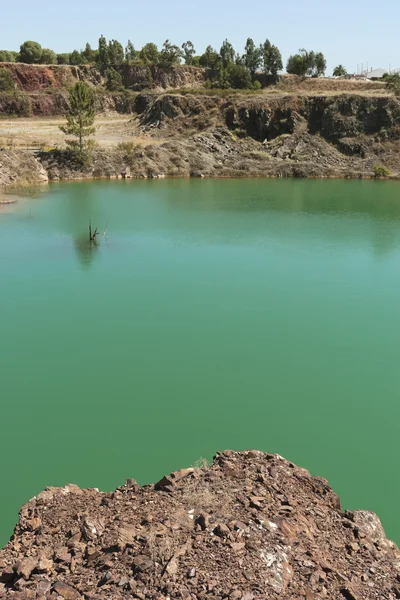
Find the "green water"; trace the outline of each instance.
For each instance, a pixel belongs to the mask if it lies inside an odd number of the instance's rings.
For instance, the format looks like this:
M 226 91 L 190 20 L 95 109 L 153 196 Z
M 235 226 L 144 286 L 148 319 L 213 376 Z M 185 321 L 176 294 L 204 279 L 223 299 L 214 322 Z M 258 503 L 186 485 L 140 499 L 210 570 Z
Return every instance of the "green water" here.
M 73 484 L 110 490 L 132 477 L 143 483 L 157 480 L 166 472 L 193 464 L 199 457 L 211 458 L 215 450 L 255 448 L 279 453 L 329 480 L 347 508 L 372 509 L 379 514 L 390 537 L 400 542 L 398 456 L 398 432 L 400 412 L 400 184 L 391 182 L 274 180 L 108 182 L 54 185 L 41 197 L 20 201 L 14 208 L 0 211 L 0 428 L 1 483 L 0 544 L 5 543 L 12 532 L 20 506 L 47 485 Z M 86 241 L 88 219 L 102 230 L 98 247 L 90 247 Z

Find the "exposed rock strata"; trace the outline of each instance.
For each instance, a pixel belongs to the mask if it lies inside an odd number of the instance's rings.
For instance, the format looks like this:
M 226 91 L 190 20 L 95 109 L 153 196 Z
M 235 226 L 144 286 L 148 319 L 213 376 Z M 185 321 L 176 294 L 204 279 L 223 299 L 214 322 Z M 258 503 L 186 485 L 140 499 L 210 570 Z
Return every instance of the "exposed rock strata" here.
M 375 165 L 385 164 L 396 178 L 400 173 L 400 101 L 391 97 L 368 97 L 352 95 L 330 96 L 234 97 L 224 98 L 213 96 L 145 93 L 131 96 L 123 94 L 97 96 L 102 109 L 134 113 L 120 140 L 127 142 L 126 149 L 99 149 L 94 152 L 92 165 L 83 169 L 64 152 L 43 152 L 37 157 L 51 180 L 102 177 L 152 177 L 156 176 L 185 177 L 195 175 L 213 177 L 247 176 L 270 177 L 373 177 Z M 67 100 L 61 93 L 50 95 L 40 95 L 35 97 L 41 105 L 36 111 L 50 111 L 43 103 L 47 98 L 65 108 Z M 137 137 L 146 138 L 146 144 L 136 143 Z M 11 154 L 17 165 L 21 162 L 16 154 Z M 22 99 L 17 94 L 12 101 L 18 103 Z M 0 185 L 8 182 L 0 176 Z M 31 173 L 37 174 L 37 166 Z
M 64 89 L 80 80 L 95 86 L 104 86 L 106 68 L 100 68 L 95 65 L 72 66 L 68 65 L 30 65 L 22 63 L 2 63 L 2 68 L 8 68 L 15 82 L 16 89 L 27 92 L 42 92 L 50 89 Z M 200 68 L 182 65 L 165 69 L 161 69 L 153 66 L 149 67 L 142 65 L 121 65 L 116 67 L 120 72 L 126 89 L 139 90 L 152 88 L 165 89 L 187 87 L 195 88 L 199 85 L 204 83 L 204 70 Z
M 0 597 L 8 599 L 51 599 L 58 600 L 139 598 L 143 599 L 181 598 L 188 600 L 239 600 L 278 599 L 393 600 L 400 597 L 400 554 L 395 544 L 387 540 L 377 516 L 367 511 L 342 512 L 339 499 L 324 479 L 317 477 L 278 456 L 255 451 L 239 453 L 227 451 L 217 455 L 211 467 L 185 469 L 164 477 L 158 484 L 141 487 L 132 479 L 112 493 L 83 490 L 71 484 L 61 489 L 48 488 L 22 508 L 13 538 L 0 554 Z

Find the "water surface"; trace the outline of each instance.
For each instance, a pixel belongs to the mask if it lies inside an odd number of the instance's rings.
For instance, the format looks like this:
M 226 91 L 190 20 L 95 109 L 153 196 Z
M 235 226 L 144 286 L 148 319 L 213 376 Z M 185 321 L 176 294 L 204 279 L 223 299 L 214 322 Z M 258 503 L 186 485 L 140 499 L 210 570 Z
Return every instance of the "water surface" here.
M 256 448 L 281 454 L 329 480 L 347 508 L 365 508 L 378 512 L 390 537 L 400 542 L 398 462 L 400 307 L 400 185 L 394 182 L 271 180 L 180 180 L 59 184 L 39 198 L 21 201 L 12 210 L 0 211 L 0 398 L 2 477 L 1 486 L 0 545 L 6 542 L 16 522 L 18 507 L 46 486 L 70 483 L 110 490 L 132 476 L 142 483 L 154 481 L 165 473 L 194 463 L 200 456 L 210 458 L 218 448 Z M 98 247 L 90 246 L 86 240 L 89 217 L 100 230 Z

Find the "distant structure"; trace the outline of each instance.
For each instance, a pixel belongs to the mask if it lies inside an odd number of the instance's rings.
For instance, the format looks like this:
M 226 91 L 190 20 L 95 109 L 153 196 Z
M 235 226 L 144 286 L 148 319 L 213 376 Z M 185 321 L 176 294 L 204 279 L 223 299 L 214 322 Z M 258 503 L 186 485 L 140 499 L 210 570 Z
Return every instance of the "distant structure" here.
M 357 69 L 357 74 L 351 75 L 350 78 L 355 79 L 364 79 L 377 80 L 382 79 L 385 74 L 394 75 L 392 74 L 400 73 L 400 69 L 392 69 L 390 65 L 388 69 L 380 68 L 373 69 L 372 67 L 369 69 L 364 70 L 362 67 L 360 72 Z
M 366 74 L 367 78 L 370 79 L 380 79 L 389 71 L 382 68 L 378 68 L 372 70 L 367 73 Z
M 382 79 L 385 74 L 392 74 L 399 73 L 400 69 L 386 69 L 380 68 L 374 69 L 370 68 L 372 69 L 362 71 L 359 73 L 350 74 L 346 75 L 346 79 L 359 80 L 367 80 L 365 79 L 373 80 L 377 80 Z

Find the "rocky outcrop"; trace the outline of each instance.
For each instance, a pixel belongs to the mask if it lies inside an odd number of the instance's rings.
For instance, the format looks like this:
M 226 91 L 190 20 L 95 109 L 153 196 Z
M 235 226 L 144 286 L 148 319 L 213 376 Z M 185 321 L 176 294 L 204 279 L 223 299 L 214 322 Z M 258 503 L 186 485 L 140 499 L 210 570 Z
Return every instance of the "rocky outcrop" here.
M 0 147 L 0 187 L 10 187 L 17 186 L 36 185 L 48 182 L 48 175 L 42 164 L 30 153 L 26 151 L 19 151 L 5 150 Z
M 104 86 L 105 80 L 105 68 L 101 68 L 95 65 L 72 66 L 68 65 L 30 65 L 22 63 L 2 63 L 1 67 L 9 70 L 15 82 L 16 90 L 28 92 L 41 92 L 51 89 L 65 89 L 80 80 L 95 86 Z M 204 69 L 196 67 L 182 65 L 163 69 L 156 67 L 147 67 L 143 65 L 124 65 L 115 67 L 120 71 L 125 87 L 129 89 L 138 91 L 152 88 L 162 90 L 173 88 L 189 87 L 194 89 L 204 83 Z
M 165 69 L 153 66 L 135 65 L 121 65 L 118 69 L 121 73 L 124 85 L 128 89 L 138 91 L 155 88 L 155 89 L 164 90 L 182 88 L 189 88 L 195 90 L 203 85 L 205 80 L 203 68 L 184 65 L 170 67 Z
M 121 142 L 117 148 L 96 149 L 91 165 L 83 169 L 65 152 L 42 152 L 38 158 L 51 180 L 102 177 L 118 177 L 128 168 L 132 177 L 150 177 L 156 175 L 187 177 L 194 174 L 212 177 L 247 176 L 282 177 L 374 177 L 376 165 L 386 165 L 394 178 L 400 176 L 400 101 L 391 97 L 338 96 L 284 96 L 280 97 L 256 96 L 232 96 L 225 98 L 216 95 L 127 92 L 112 94 L 97 90 L 98 112 L 116 111 L 133 115 L 120 132 Z M 7 111 L 12 114 L 21 110 L 40 116 L 66 111 L 68 100 L 64 92 L 58 91 L 46 94 L 0 94 L 0 110 L 9 101 Z M 20 159 L 13 155 L 18 165 Z
M 218 110 L 221 123 L 237 133 L 249 136 L 258 141 L 270 140 L 281 135 L 294 133 L 298 126 L 303 124 L 312 135 L 319 134 L 328 141 L 335 142 L 343 138 L 352 138 L 363 135 L 369 136 L 377 135 L 384 139 L 400 139 L 400 101 L 393 97 L 371 97 L 355 95 L 323 96 L 295 96 L 269 97 L 264 95 L 250 98 L 233 97 L 223 100 L 219 97 L 187 95 L 183 96 L 165 94 L 160 96 L 154 96 L 143 104 L 143 114 L 141 118 L 144 125 L 168 123 L 168 119 L 178 121 L 190 116 L 198 122 L 201 115 L 204 120 L 209 112 Z M 136 105 L 140 107 L 139 97 Z
M 217 454 L 212 465 L 185 469 L 164 477 L 155 485 L 140 486 L 132 479 L 112 493 L 81 489 L 74 485 L 46 489 L 22 508 L 12 541 L 0 552 L 0 598 L 17 600 L 44 599 L 58 600 L 99 599 L 159 599 L 163 598 L 249 600 L 307 599 L 364 600 L 371 599 L 394 600 L 400 597 L 400 554 L 395 544 L 387 539 L 377 516 L 367 511 L 342 512 L 339 498 L 322 477 L 311 477 L 309 472 L 278 456 L 255 451 L 245 452 L 226 451 Z

